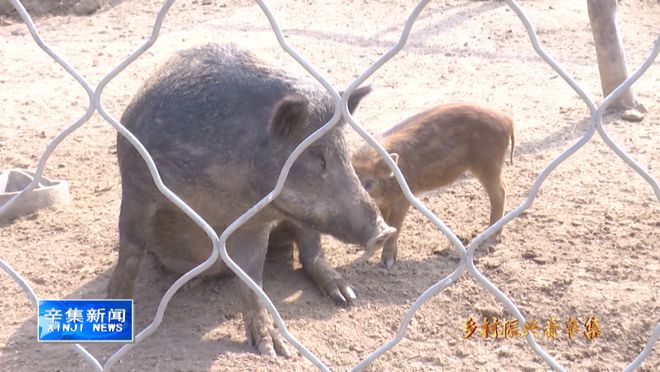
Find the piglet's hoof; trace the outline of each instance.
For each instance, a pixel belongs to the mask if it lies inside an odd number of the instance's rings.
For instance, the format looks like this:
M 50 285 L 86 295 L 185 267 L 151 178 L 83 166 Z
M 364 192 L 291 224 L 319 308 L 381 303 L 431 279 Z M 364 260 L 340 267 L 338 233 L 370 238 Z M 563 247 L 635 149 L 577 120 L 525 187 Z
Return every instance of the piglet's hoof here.
M 280 355 L 289 358 L 291 355 L 286 342 L 279 330 L 273 327 L 271 318 L 265 309 L 262 308 L 257 310 L 249 310 L 244 313 L 244 318 L 248 343 L 256 347 L 259 353 L 263 355 L 275 356 Z
M 395 265 L 396 261 L 397 253 L 398 249 L 396 244 L 391 244 L 384 247 L 381 256 L 381 265 L 386 269 L 391 269 Z
M 392 257 L 382 257 L 381 262 L 382 266 L 387 269 L 391 269 L 395 264 L 396 262 L 396 258 Z

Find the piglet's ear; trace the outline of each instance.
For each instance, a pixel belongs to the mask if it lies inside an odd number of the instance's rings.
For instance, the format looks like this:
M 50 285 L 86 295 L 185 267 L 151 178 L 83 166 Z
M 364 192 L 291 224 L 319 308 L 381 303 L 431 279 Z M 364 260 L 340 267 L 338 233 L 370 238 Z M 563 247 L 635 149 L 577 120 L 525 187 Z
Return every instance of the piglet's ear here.
M 377 155 L 379 158 L 376 167 L 378 168 L 378 172 L 381 178 L 385 179 L 388 178 L 393 178 L 394 174 L 384 159 L 379 156 L 381 155 Z M 399 155 L 396 153 L 391 153 L 390 155 L 393 159 L 396 164 L 398 161 Z
M 366 86 L 357 88 L 349 98 L 347 103 L 348 105 L 349 112 L 352 114 L 357 107 L 360 101 L 368 94 L 373 90 L 370 84 Z M 344 94 L 341 91 L 340 94 Z
M 298 127 L 304 124 L 309 115 L 308 100 L 300 95 L 290 94 L 285 96 L 275 103 L 271 114 L 269 127 L 271 134 L 276 137 L 285 137 Z
M 390 155 L 394 162 L 394 163 L 398 165 L 399 155 L 398 153 L 391 153 L 388 155 Z M 394 178 L 395 176 L 392 170 L 388 168 L 388 172 L 389 172 L 388 176 L 391 178 Z

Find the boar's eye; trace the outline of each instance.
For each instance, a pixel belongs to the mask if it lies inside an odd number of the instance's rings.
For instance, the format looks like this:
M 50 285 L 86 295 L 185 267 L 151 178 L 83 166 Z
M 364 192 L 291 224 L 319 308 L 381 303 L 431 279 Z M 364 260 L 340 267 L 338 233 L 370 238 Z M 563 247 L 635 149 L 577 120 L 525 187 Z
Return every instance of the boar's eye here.
M 325 157 L 321 156 L 322 157 L 318 157 L 320 158 L 322 170 L 325 172 L 327 169 L 326 161 Z
M 375 180 L 373 179 L 368 179 L 363 183 L 363 188 L 364 186 L 365 190 L 369 191 L 373 188 L 375 184 Z
M 319 163 L 322 171 L 325 172 L 327 171 L 327 167 L 325 153 L 322 149 L 317 148 L 313 148 L 310 152 Z

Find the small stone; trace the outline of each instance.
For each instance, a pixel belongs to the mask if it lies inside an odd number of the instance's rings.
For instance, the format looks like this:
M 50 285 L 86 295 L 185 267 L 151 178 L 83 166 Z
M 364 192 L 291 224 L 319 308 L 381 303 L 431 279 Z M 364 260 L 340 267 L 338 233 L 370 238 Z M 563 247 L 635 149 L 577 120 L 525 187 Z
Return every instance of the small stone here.
M 502 311 L 503 310 L 495 306 L 483 304 L 476 304 L 475 306 L 475 310 L 483 317 L 487 318 L 489 320 L 501 317 Z
M 512 356 L 513 354 L 510 349 L 505 346 L 504 346 L 495 350 L 496 355 L 501 358 L 507 358 Z
M 633 108 L 631 109 L 627 109 L 627 110 L 623 112 L 622 117 L 623 120 L 631 122 L 641 122 L 644 118 L 644 114 L 638 110 Z
M 80 16 L 87 15 L 91 14 L 98 10 L 102 5 L 102 0 L 82 0 L 73 6 L 73 10 L 75 14 Z

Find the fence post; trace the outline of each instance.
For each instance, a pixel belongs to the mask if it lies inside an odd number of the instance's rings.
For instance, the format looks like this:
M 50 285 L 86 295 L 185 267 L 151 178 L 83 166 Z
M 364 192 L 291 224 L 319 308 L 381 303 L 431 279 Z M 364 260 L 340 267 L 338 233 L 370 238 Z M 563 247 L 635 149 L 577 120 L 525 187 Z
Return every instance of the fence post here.
M 616 0 L 587 0 L 589 18 L 595 46 L 603 94 L 604 98 L 628 77 L 625 54 L 617 23 Z M 644 119 L 639 111 L 646 112 L 642 105 L 637 102 L 630 87 L 621 94 L 619 98 L 610 107 L 618 111 L 633 109 L 624 115 L 625 120 L 638 121 Z M 634 111 L 638 111 L 636 116 Z

